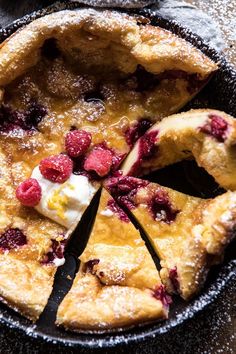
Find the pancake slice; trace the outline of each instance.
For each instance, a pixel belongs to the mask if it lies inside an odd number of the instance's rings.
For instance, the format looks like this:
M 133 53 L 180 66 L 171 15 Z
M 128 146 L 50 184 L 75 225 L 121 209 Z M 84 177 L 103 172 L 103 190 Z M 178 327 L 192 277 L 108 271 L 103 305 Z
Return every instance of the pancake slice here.
M 14 178 L 17 174 L 11 163 L 11 158 L 0 151 L 0 276 L 0 300 L 33 321 L 37 320 L 46 305 L 52 289 L 55 273 L 58 267 L 64 263 L 64 249 L 70 235 L 89 204 L 100 185 L 89 183 L 85 176 L 70 176 L 69 181 L 59 185 L 43 178 L 37 169 L 33 176 L 37 179 L 42 188 L 42 195 L 41 200 L 37 207 L 45 216 L 41 215 L 31 207 L 23 206 L 16 198 L 15 191 L 18 184 Z M 44 216 L 52 217 L 62 225 L 57 223 Z M 56 192 L 57 197 L 54 206 L 53 197 Z M 51 209 L 47 206 L 50 201 Z M 63 212 L 65 207 L 65 217 Z
M 74 331 L 108 329 L 126 326 L 131 326 L 135 324 L 166 318 L 168 313 L 168 307 L 170 300 L 162 284 L 157 270 L 144 242 L 124 211 L 120 208 L 106 190 L 103 190 L 98 211 L 93 229 L 86 248 L 80 258 L 81 262 L 79 271 L 74 281 L 73 286 L 60 305 L 57 316 L 57 324 Z
M 117 178 L 113 177 L 107 182 L 106 186 L 120 205 L 129 210 L 133 215 L 146 233 L 155 251 L 160 258 L 161 264 L 160 276 L 167 289 L 171 293 L 178 293 L 186 300 L 191 298 L 200 290 L 204 283 L 210 266 L 217 263 L 222 259 L 224 250 L 226 246 L 235 236 L 235 229 L 236 221 L 235 217 L 236 207 L 236 192 L 228 192 L 213 199 L 205 200 L 187 195 L 159 185 L 154 183 L 150 183 L 133 177 L 126 176 Z
M 204 168 L 216 181 L 221 186 L 226 189 L 236 190 L 236 161 L 235 157 L 236 135 L 236 120 L 231 116 L 221 111 L 206 109 L 198 109 L 170 116 L 165 118 L 160 122 L 154 125 L 144 136 L 139 139 L 131 152 L 125 161 L 121 169 L 125 175 L 144 175 L 148 173 L 185 159 L 194 158 L 199 166 Z
M 63 259 L 63 244 L 66 233 L 66 229 L 43 217 L 29 208 L 24 207 L 19 204 L 15 196 L 15 192 L 10 165 L 8 160 L 2 151 L 0 153 L 0 173 L 1 177 L 0 182 L 0 300 L 5 303 L 28 318 L 34 321 L 38 318 L 45 306 L 52 290 L 53 280 L 57 266 Z

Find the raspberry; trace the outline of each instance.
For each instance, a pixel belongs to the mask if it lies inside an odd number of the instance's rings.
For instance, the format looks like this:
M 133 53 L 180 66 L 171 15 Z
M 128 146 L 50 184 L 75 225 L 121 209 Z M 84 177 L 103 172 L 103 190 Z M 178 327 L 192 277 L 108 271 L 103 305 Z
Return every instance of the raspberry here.
M 20 184 L 16 190 L 16 196 L 17 198 L 23 205 L 32 207 L 37 205 L 39 202 L 41 198 L 42 194 L 41 188 L 37 180 L 33 178 L 29 178 Z
M 67 133 L 65 140 L 65 148 L 68 155 L 72 157 L 78 157 L 84 155 L 88 149 L 91 143 L 91 134 L 83 130 L 74 130 Z
M 16 228 L 10 228 L 4 233 L 0 236 L 0 248 L 4 250 L 8 250 L 15 249 L 26 244 L 27 243 L 27 239 L 26 237 L 20 229 Z
M 149 183 L 148 181 L 143 180 L 134 178 L 134 177 L 129 176 L 125 176 L 119 175 L 119 173 L 117 170 L 117 177 L 111 177 L 106 183 L 106 187 L 110 192 L 115 199 L 125 208 L 130 210 L 134 209 L 136 205 L 135 200 L 135 196 L 140 188 L 146 187 Z
M 42 175 L 47 179 L 53 182 L 62 183 L 64 183 L 70 176 L 73 170 L 73 163 L 71 159 L 68 156 L 60 154 L 61 155 L 53 155 L 47 158 L 43 159 L 40 163 L 39 168 Z
M 154 220 L 166 222 L 168 224 L 172 223 L 176 218 L 179 211 L 174 209 L 173 208 L 170 202 L 168 195 L 165 191 L 159 190 L 151 199 L 148 204 L 148 207 L 152 215 Z
M 224 142 L 226 139 L 226 135 L 228 127 L 228 123 L 221 117 L 214 114 L 210 114 L 209 117 L 210 120 L 202 127 L 201 126 L 200 131 L 204 133 L 212 136 L 217 140 L 220 142 Z
M 140 120 L 128 128 L 125 132 L 125 136 L 127 144 L 131 147 L 133 147 L 134 143 L 142 136 L 143 136 L 146 131 L 152 126 L 152 122 L 148 119 L 142 119 Z
M 38 130 L 38 126 L 47 113 L 47 108 L 42 105 L 32 100 L 29 107 L 26 111 L 16 110 L 11 107 L 7 105 L 2 104 L 0 107 L 0 129 L 2 133 L 9 133 L 15 130 L 23 129 L 23 131 L 30 132 Z
M 124 209 L 121 209 L 114 199 L 109 199 L 107 205 L 108 209 L 110 209 L 114 214 L 118 216 L 120 220 L 125 222 L 127 223 L 131 222 L 130 221 L 127 215 L 123 210 Z
M 64 257 L 65 240 L 59 242 L 56 240 L 52 239 L 51 242 L 52 242 L 51 247 L 49 251 L 44 257 L 42 261 L 42 264 L 51 264 L 53 263 L 55 259 L 63 259 Z
M 87 171 L 94 171 L 101 177 L 103 177 L 107 175 L 110 171 L 112 166 L 113 160 L 113 155 L 111 151 L 110 150 L 100 147 L 98 148 L 94 148 L 90 153 L 86 159 L 84 165 L 84 169 Z
M 137 160 L 133 165 L 130 171 L 129 170 L 129 175 L 139 175 L 140 171 L 140 166 L 142 165 L 143 161 L 147 160 L 151 158 L 156 154 L 157 148 L 156 143 L 158 135 L 158 130 L 154 130 L 144 134 L 138 141 L 138 152 L 139 155 Z
M 153 296 L 158 300 L 160 300 L 162 302 L 163 306 L 168 307 L 172 302 L 171 296 L 168 295 L 164 286 L 162 285 L 158 286 L 154 289 L 154 291 Z
M 123 161 L 127 154 L 126 153 L 122 154 L 119 154 L 114 151 L 110 150 L 112 153 L 113 154 L 112 167 L 111 169 L 113 173 L 118 169 L 121 164 L 122 160 Z
M 139 157 L 142 161 L 147 159 L 151 157 L 155 152 L 155 144 L 157 139 L 158 133 L 158 131 L 150 131 L 152 132 L 148 132 L 140 138 L 139 143 Z

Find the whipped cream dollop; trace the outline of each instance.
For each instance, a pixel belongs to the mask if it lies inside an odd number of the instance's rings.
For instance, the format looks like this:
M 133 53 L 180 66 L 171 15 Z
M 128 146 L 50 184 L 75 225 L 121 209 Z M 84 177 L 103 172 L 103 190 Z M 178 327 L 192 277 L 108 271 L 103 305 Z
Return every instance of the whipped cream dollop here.
M 86 176 L 72 174 L 67 181 L 61 184 L 52 182 L 44 177 L 37 166 L 33 171 L 31 177 L 36 179 L 40 185 L 42 190 L 42 196 L 40 202 L 34 207 L 38 212 L 67 228 L 73 228 L 78 223 L 87 207 L 91 201 L 98 188 L 93 185 Z

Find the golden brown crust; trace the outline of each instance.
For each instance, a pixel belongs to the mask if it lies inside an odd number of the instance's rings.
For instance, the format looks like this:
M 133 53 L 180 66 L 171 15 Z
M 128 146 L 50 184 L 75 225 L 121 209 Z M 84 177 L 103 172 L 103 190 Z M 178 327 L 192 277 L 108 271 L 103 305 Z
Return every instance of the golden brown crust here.
M 130 326 L 144 322 L 150 322 L 159 318 L 166 318 L 167 313 L 161 302 L 157 300 L 151 295 L 150 290 L 143 290 L 136 288 L 115 285 L 111 286 L 105 286 L 101 284 L 97 278 L 90 274 L 82 275 L 80 272 L 76 277 L 72 288 L 59 307 L 57 315 L 57 325 L 62 325 L 67 329 L 78 331 L 83 329 L 88 330 L 110 329 L 120 327 Z
M 219 196 L 211 201 L 203 212 L 203 221 L 204 229 L 202 232 L 202 242 L 207 252 L 212 255 L 217 256 L 221 256 L 225 248 L 234 237 L 235 239 L 236 229 L 236 192 L 228 192 L 220 196 Z
M 52 290 L 54 275 L 56 270 L 56 266 L 43 266 L 36 261 L 18 259 L 16 254 L 0 254 L 0 296 L 1 300 L 12 308 L 31 320 L 36 321 L 46 306 L 48 299 Z
M 71 55 L 70 51 L 74 51 L 86 44 L 82 41 L 80 42 L 80 32 L 85 31 L 86 33 L 102 39 L 101 43 L 98 41 L 98 46 L 108 48 L 113 52 L 111 56 L 118 68 L 125 72 L 133 72 L 139 62 L 150 72 L 158 73 L 168 70 L 184 70 L 191 73 L 197 73 L 204 77 L 217 69 L 217 65 L 188 43 L 169 32 L 158 27 L 146 26 L 139 27 L 134 18 L 114 12 L 108 11 L 97 11 L 89 9 L 72 10 L 67 10 L 54 13 L 38 19 L 28 25 L 5 42 L 0 51 L 0 85 L 2 86 L 7 84 L 31 67 L 39 60 L 40 50 L 45 40 L 52 37 L 57 39 L 60 47 L 65 53 Z M 124 56 L 128 59 L 124 61 Z
M 103 190 L 98 211 L 92 233 L 87 246 L 80 258 L 81 262 L 80 270 L 74 281 L 72 288 L 63 301 L 59 308 L 57 316 L 57 324 L 78 331 L 82 329 L 102 329 L 133 325 L 137 323 L 148 322 L 155 319 L 166 318 L 168 311 L 168 305 L 164 306 L 161 301 L 154 297 L 155 290 L 162 286 L 158 272 L 146 247 L 138 232 L 123 212 L 122 216 L 126 221 L 122 220 L 116 212 L 117 204 L 114 209 L 109 207 L 111 201 L 113 206 L 114 201 L 107 191 Z
M 64 148 L 64 136 L 72 126 L 89 130 L 93 135 L 93 145 L 104 141 L 121 155 L 129 153 L 130 147 L 125 135 L 127 130 L 143 117 L 153 122 L 177 111 L 193 97 L 202 87 L 210 76 L 217 68 L 216 64 L 187 42 L 160 28 L 139 27 L 134 18 L 111 11 L 80 10 L 62 11 L 37 19 L 18 32 L 4 44 L 0 50 L 0 86 L 6 86 L 0 101 L 16 110 L 27 111 L 32 101 L 39 102 L 47 110 L 47 114 L 30 135 L 20 131 L 9 132 L 4 141 L 6 151 L 12 158 L 13 168 L 20 174 L 28 173 L 47 155 L 60 153 Z M 54 37 L 56 42 L 50 46 L 56 45 L 60 52 L 59 58 L 48 60 L 41 50 L 46 40 Z M 162 54 L 163 45 L 168 48 L 169 62 Z M 95 95 L 96 102 L 86 101 L 86 94 Z M 149 77 L 150 73 L 162 75 Z M 139 69 L 142 62 L 146 69 Z M 101 99 L 97 100 L 96 92 Z
M 61 237 L 65 229 L 45 218 L 29 208 L 24 207 L 20 205 L 15 196 L 15 190 L 13 186 L 12 171 L 8 160 L 2 151 L 0 153 L 0 171 L 1 175 L 0 184 L 0 239 L 8 229 L 20 229 L 26 237 L 27 241 L 25 245 L 8 250 L 0 249 L 0 298 L 11 307 L 33 321 L 37 320 L 44 308 L 51 293 L 56 266 L 53 264 L 45 265 L 41 264 L 45 256 L 50 249 L 52 240 L 56 238 Z
M 221 111 L 208 109 L 197 109 L 167 117 L 160 122 L 154 125 L 147 133 L 152 132 L 157 132 L 155 146 L 157 147 L 156 152 L 146 160 L 141 161 L 136 172 L 132 169 L 140 159 L 139 154 L 139 140 L 123 164 L 122 169 L 125 174 L 136 173 L 143 175 L 153 170 L 159 169 L 166 166 L 185 159 L 194 158 L 199 166 L 204 168 L 221 186 L 227 189 L 236 190 L 236 164 L 234 156 L 235 154 L 236 132 L 236 120 L 231 116 Z M 211 122 L 211 117 L 215 117 L 222 119 L 226 123 L 227 127 L 222 133 L 222 137 L 215 137 L 214 133 L 207 133 L 204 127 Z
M 149 183 L 142 188 L 141 180 L 130 177 L 133 183 L 140 182 L 140 186 L 135 193 L 129 193 L 119 201 L 125 205 L 131 205 L 130 210 L 149 238 L 155 251 L 160 259 L 161 268 L 160 276 L 168 291 L 178 293 L 186 300 L 191 298 L 199 292 L 205 281 L 208 272 L 211 265 L 219 262 L 222 260 L 225 247 L 235 236 L 235 226 L 236 196 L 235 192 L 228 192 L 213 199 L 205 200 L 187 195 L 153 183 Z M 127 186 L 129 177 L 124 177 L 124 186 Z M 122 176 L 119 182 L 122 190 Z M 107 186 L 109 189 L 109 181 Z
M 196 238 L 192 234 L 192 230 L 195 224 L 199 223 L 201 219 L 201 209 L 202 207 L 200 199 L 191 197 L 164 187 L 159 186 L 151 183 L 146 187 L 138 191 L 134 201 L 138 205 L 137 209 L 131 210 L 137 220 L 144 229 L 148 236 L 157 254 L 161 261 L 161 266 L 160 275 L 169 292 L 174 292 L 178 291 L 184 299 L 188 299 L 198 292 L 201 285 L 205 281 L 206 271 L 205 267 L 206 261 L 206 255 L 202 250 L 200 239 Z M 162 191 L 166 192 L 172 208 L 179 211 L 174 221 L 170 223 L 163 221 L 154 220 L 150 210 L 148 204 L 153 196 Z M 174 278 L 174 286 L 170 279 L 170 272 L 174 272 L 175 277 L 175 269 L 177 272 L 176 278 L 179 285 L 177 290 Z
M 94 268 L 95 273 L 99 278 L 101 282 L 107 285 L 119 284 L 133 287 L 148 288 L 152 289 L 161 284 L 158 272 L 148 251 L 138 231 L 129 220 L 125 213 L 123 212 L 128 221 L 124 221 L 113 211 L 109 207 L 109 202 L 115 202 L 105 189 L 103 190 L 101 197 L 98 211 L 92 233 L 89 239 L 86 249 L 80 257 L 81 263 L 86 263 L 94 259 L 99 259 L 99 263 Z M 118 206 L 114 203 L 116 209 Z
M 27 245 L 7 253 L 1 252 L 0 260 L 2 264 L 0 295 L 3 300 L 28 317 L 35 320 L 43 309 L 51 290 L 56 266 L 41 265 L 44 257 L 51 249 L 52 240 L 61 241 L 66 230 L 43 217 L 31 209 L 20 206 L 15 197 L 15 190 L 19 183 L 30 176 L 33 169 L 44 157 L 64 151 L 64 136 L 72 127 L 85 128 L 93 134 L 92 146 L 105 141 L 112 148 L 122 155 L 127 153 L 130 147 L 125 138 L 125 131 L 141 117 L 148 118 L 154 121 L 177 110 L 196 94 L 213 72 L 217 69 L 217 65 L 189 44 L 164 29 L 138 26 L 134 18 L 111 11 L 84 10 L 62 11 L 37 19 L 8 38 L 0 47 L 0 87 L 1 114 L 7 122 L 9 116 L 25 120 L 24 114 L 28 113 L 36 102 L 36 109 L 47 110 L 32 129 L 15 126 L 11 120 L 7 127 L 1 125 L 0 142 L 4 151 L 0 167 L 1 176 L 0 187 L 1 210 L 0 223 L 1 235 L 10 227 L 20 228 L 27 237 Z M 124 265 L 127 255 L 127 264 L 133 263 L 132 273 L 125 268 L 125 276 L 120 285 L 114 285 L 121 297 L 125 288 L 128 295 L 127 313 L 120 317 L 119 324 L 128 321 L 127 315 L 130 310 L 132 293 L 137 299 L 137 312 L 132 321 L 144 321 L 145 311 L 141 309 L 141 301 L 145 300 L 151 293 L 140 289 L 141 283 L 148 288 L 153 288 L 156 274 L 144 246 L 136 247 L 132 258 L 125 253 L 117 252 Z M 136 72 L 140 64 L 148 71 L 157 74 L 179 70 L 181 75 L 173 78 L 159 77 L 160 81 L 154 89 L 150 88 L 138 93 Z M 54 37 L 60 53 L 59 58 L 49 59 L 42 55 L 42 49 L 46 40 Z M 158 302 L 151 296 L 147 302 L 147 312 L 155 301 L 150 318 L 167 315 Z M 95 91 L 98 84 L 105 102 L 87 102 L 84 95 Z M 114 269 L 105 277 L 110 289 L 100 284 L 100 293 L 113 291 Z M 107 247 L 103 253 L 105 269 L 110 261 Z M 15 277 L 9 277 L 14 262 L 16 266 Z M 197 84 L 194 90 L 190 90 L 193 77 Z M 141 282 L 148 267 L 150 276 Z M 100 250 L 95 247 L 91 252 L 100 254 Z M 116 319 L 112 318 L 110 326 L 115 326 Z M 33 293 L 33 288 L 39 288 L 40 292 Z
M 93 137 L 92 145 L 105 142 L 121 156 L 129 152 L 131 143 L 126 141 L 126 133 L 142 117 L 154 122 L 178 110 L 198 92 L 207 79 L 217 68 L 216 64 L 188 43 L 160 28 L 154 29 L 158 34 L 155 42 L 151 27 L 139 27 L 134 18 L 114 12 L 107 12 L 81 9 L 73 11 L 61 11 L 35 20 L 6 41 L 0 50 L 0 85 L 6 86 L 1 102 L 20 113 L 29 111 L 32 101 L 44 106 L 47 113 L 34 129 L 26 132 L 18 128 L 1 135 L 5 151 L 12 161 L 16 185 L 31 174 L 32 170 L 43 157 L 64 152 L 64 135 L 73 127 L 86 129 L 92 133 Z M 168 72 L 167 76 L 151 78 L 150 86 L 139 89 L 137 81 L 146 81 L 138 78 L 141 59 L 145 60 L 145 69 L 155 74 Z M 51 60 L 44 56 L 41 49 L 46 40 L 54 37 L 60 56 Z M 163 42 L 171 44 L 169 50 L 170 60 L 168 64 L 157 49 L 163 47 Z M 189 68 L 186 63 L 186 52 L 190 62 L 194 63 L 194 70 L 185 72 Z M 192 87 L 192 74 L 198 74 L 197 86 Z M 86 94 L 95 95 L 95 102 L 87 101 Z M 152 61 L 156 61 L 157 68 L 152 68 Z M 103 100 L 96 98 L 96 90 Z M 145 54 L 139 46 L 145 45 Z M 144 69 L 140 74 L 149 75 Z M 148 56 L 148 47 L 153 54 Z
M 146 26 L 141 26 L 139 31 L 140 35 L 140 40 L 134 49 L 133 53 L 137 59 L 148 71 L 158 73 L 167 70 L 182 70 L 191 73 L 197 73 L 203 78 L 210 73 L 209 72 L 217 69 L 217 65 L 203 55 L 197 48 L 193 47 L 183 39 L 179 38 L 168 31 L 158 27 L 148 25 Z

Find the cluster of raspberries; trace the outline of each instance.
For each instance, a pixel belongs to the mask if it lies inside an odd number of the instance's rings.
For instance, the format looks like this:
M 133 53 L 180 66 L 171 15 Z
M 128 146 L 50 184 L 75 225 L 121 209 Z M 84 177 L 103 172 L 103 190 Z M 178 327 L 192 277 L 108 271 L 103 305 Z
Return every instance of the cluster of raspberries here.
M 97 176 L 102 177 L 108 175 L 114 162 L 114 152 L 104 144 L 95 145 L 91 151 L 86 155 L 91 144 L 92 139 L 91 134 L 83 130 L 79 130 L 75 129 L 67 133 L 65 139 L 65 149 L 67 154 L 52 155 L 44 159 L 40 162 L 39 169 L 43 177 L 55 183 L 64 183 L 69 178 L 73 171 L 73 159 L 80 158 L 84 158 L 83 167 L 84 170 L 90 172 L 90 171 L 95 172 Z M 33 178 L 29 178 L 19 185 L 16 191 L 16 197 L 24 206 L 36 206 L 40 201 L 42 194 L 41 187 L 37 180 Z

